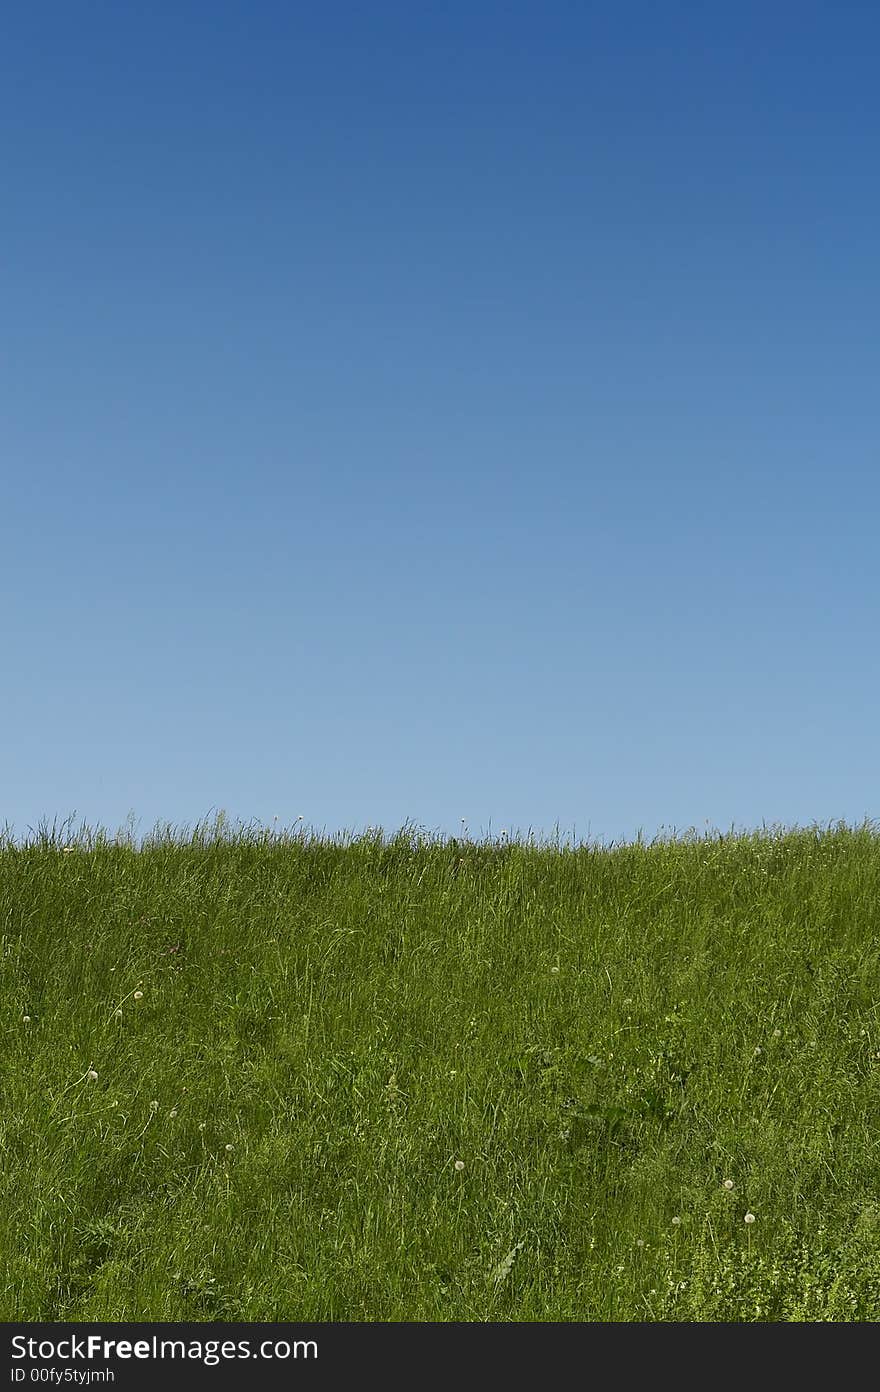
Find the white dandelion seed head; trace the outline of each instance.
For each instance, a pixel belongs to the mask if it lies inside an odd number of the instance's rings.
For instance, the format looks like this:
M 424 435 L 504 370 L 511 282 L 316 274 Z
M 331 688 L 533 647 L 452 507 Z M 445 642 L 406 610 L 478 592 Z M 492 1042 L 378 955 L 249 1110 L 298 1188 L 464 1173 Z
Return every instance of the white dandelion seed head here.
M 464 1170 L 465 1166 L 465 1162 L 459 1159 L 454 1162 L 454 1167 L 456 1171 L 460 1172 Z
M 782 1033 L 781 1029 L 777 1028 L 773 1030 L 773 1038 L 781 1038 Z
M 150 1103 L 150 1110 L 154 1111 L 158 1110 L 159 1106 L 158 1100 L 153 1099 Z
M 225 1146 L 225 1151 L 230 1152 L 234 1150 L 234 1145 L 231 1143 L 227 1143 Z
M 734 1188 L 734 1182 L 729 1179 L 725 1179 L 722 1186 L 725 1190 L 729 1191 Z
M 133 999 L 138 1000 L 142 999 L 144 992 L 138 990 L 133 993 Z
M 96 1070 L 90 1069 L 87 1073 L 87 1078 L 91 1081 L 96 1081 L 98 1078 L 98 1074 Z
M 22 1018 L 22 1022 L 26 1024 L 31 1023 L 31 1017 L 28 1015 L 24 1015 Z
M 756 1220 L 755 1216 L 752 1212 L 747 1212 L 744 1216 L 744 1222 L 749 1225 L 753 1224 Z
M 672 1225 L 680 1225 L 682 1219 L 678 1216 L 674 1216 L 671 1220 Z

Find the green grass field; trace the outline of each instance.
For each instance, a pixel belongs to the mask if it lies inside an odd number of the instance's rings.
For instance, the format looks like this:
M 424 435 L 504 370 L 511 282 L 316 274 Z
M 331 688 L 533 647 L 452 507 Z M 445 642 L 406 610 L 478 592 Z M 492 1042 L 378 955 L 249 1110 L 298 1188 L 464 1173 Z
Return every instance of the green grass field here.
M 394 837 L 231 831 L 220 821 L 181 835 L 166 829 L 137 844 L 129 837 L 42 828 L 27 844 L 0 844 L 2 1059 L 0 1317 L 7 1320 L 523 1320 L 848 1321 L 880 1318 L 880 835 L 870 824 L 672 839 L 617 847 L 437 840 L 408 827 Z

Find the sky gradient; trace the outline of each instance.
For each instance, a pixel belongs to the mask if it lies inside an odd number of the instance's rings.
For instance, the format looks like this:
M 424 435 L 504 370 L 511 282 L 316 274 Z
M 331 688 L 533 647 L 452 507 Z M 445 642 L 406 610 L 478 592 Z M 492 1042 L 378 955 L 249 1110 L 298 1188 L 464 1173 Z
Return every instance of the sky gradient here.
M 610 841 L 677 829 L 860 820 L 878 815 L 878 468 L 880 8 L 866 4 L 449 3 L 47 3 L 9 8 L 0 53 L 3 191 L 0 231 L 0 574 L 4 590 L 0 818 L 18 834 L 56 816 L 99 825 L 191 823 L 222 807 L 234 819 L 340 830 L 414 823 L 438 834 L 528 831 Z

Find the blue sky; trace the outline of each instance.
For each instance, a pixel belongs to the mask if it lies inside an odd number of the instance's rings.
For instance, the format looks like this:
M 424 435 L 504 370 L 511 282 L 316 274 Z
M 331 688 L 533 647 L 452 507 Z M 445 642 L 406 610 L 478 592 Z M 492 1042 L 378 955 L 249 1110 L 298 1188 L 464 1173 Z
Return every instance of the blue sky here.
M 611 841 L 677 829 L 860 820 L 877 815 L 879 284 L 879 8 L 865 3 L 382 3 L 44 3 L 8 8 L 0 54 L 3 196 L 0 224 L 0 571 L 4 598 L 0 819 L 21 835 L 41 820 L 191 824 L 219 807 L 241 822 L 304 821 L 326 831 L 414 823 L 441 834 L 521 829 Z

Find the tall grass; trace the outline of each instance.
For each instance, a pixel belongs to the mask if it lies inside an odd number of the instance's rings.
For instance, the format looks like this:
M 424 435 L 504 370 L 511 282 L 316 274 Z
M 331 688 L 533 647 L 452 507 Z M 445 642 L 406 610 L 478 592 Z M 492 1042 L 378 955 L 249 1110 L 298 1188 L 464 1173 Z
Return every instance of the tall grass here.
M 614 847 L 430 838 L 416 829 L 342 837 L 229 828 L 222 821 L 179 835 L 169 827 L 144 839 L 44 826 L 28 843 L 0 842 L 2 1116 L 0 1120 L 0 1317 L 21 1320 L 865 1320 L 880 1317 L 880 839 L 871 824 L 670 839 Z

